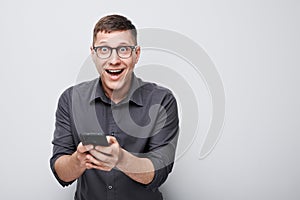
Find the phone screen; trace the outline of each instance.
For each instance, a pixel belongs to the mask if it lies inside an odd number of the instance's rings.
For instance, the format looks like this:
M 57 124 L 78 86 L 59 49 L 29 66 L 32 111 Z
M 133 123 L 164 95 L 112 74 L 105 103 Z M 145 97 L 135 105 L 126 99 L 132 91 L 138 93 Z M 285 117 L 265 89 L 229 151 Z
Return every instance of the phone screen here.
M 103 146 L 109 146 L 109 144 L 107 140 L 105 135 L 104 134 L 96 133 L 82 133 L 81 136 L 82 144 L 85 145 Z

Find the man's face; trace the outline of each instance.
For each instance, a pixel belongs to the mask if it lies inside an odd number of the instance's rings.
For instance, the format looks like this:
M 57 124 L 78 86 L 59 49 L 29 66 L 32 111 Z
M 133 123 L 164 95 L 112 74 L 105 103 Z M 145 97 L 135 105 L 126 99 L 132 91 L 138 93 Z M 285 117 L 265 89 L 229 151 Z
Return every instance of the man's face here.
M 135 65 L 138 61 L 140 53 L 140 48 L 138 47 L 132 51 L 132 55 L 128 58 L 124 59 L 119 57 L 116 50 L 112 50 L 111 56 L 105 59 L 98 58 L 95 51 L 91 49 L 92 56 L 97 68 L 97 70 L 100 75 L 101 79 L 105 92 L 111 91 L 117 91 L 128 88 L 130 86 L 132 74 Z M 122 46 L 135 46 L 134 40 L 133 40 L 131 32 L 128 30 L 126 31 L 115 31 L 110 33 L 98 32 L 95 42 L 94 46 L 106 46 L 114 48 Z

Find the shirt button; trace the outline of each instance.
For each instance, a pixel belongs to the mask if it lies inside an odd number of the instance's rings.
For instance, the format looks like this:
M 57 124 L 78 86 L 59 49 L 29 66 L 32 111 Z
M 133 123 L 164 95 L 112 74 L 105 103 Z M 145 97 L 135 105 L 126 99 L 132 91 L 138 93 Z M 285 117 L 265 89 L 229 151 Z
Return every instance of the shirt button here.
M 115 134 L 115 132 L 111 132 L 111 136 L 114 136 Z
M 110 185 L 108 187 L 109 191 L 110 190 L 114 187 Z

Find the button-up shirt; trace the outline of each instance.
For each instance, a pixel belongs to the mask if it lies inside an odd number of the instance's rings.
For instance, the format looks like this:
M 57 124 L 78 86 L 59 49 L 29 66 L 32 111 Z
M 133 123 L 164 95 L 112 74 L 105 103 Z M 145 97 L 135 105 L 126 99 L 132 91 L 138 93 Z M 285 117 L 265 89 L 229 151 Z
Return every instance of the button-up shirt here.
M 80 134 L 84 132 L 101 132 L 102 134 L 114 136 L 122 148 L 139 157 L 144 157 L 151 160 L 155 169 L 155 176 L 151 183 L 144 185 L 133 180 L 116 168 L 108 172 L 94 169 L 87 169 L 77 180 L 77 187 L 74 199 L 79 200 L 160 200 L 164 199 L 158 188 L 164 183 L 172 169 L 174 161 L 176 146 L 178 137 L 179 127 L 178 113 L 176 100 L 171 91 L 154 83 L 145 82 L 138 78 L 133 73 L 130 89 L 126 98 L 116 104 L 105 95 L 100 78 L 78 84 L 67 89 L 63 92 L 59 99 L 56 114 L 56 121 L 53 142 L 53 154 L 50 160 L 50 166 L 58 182 L 63 186 L 67 186 L 71 184 L 75 181 L 65 182 L 59 178 L 54 168 L 55 161 L 62 155 L 70 155 L 76 151 L 77 146 L 81 141 Z

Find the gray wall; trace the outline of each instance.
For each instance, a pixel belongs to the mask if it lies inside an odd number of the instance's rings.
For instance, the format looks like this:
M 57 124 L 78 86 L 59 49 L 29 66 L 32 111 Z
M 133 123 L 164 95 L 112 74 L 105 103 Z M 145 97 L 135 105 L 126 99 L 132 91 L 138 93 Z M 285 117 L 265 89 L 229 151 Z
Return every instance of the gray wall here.
M 89 54 L 93 26 L 100 16 L 114 12 L 126 15 L 140 28 L 153 27 L 175 31 L 186 36 L 202 47 L 217 69 L 222 81 L 226 98 L 226 114 L 222 134 L 212 152 L 202 160 L 198 158 L 212 114 L 211 103 L 203 79 L 199 79 L 199 88 L 204 90 L 198 103 L 199 115 L 199 128 L 191 144 L 181 150 L 181 156 L 177 158 L 175 167 L 167 182 L 162 189 L 167 199 L 177 200 L 186 199 L 221 200 L 264 200 L 268 199 L 279 200 L 283 199 L 296 200 L 300 199 L 300 138 L 299 134 L 300 96 L 299 92 L 300 12 L 300 2 L 295 0 L 279 1 L 236 1 L 178 1 L 147 1 L 143 7 L 138 1 L 40 1 L 36 0 L 20 1 L 1 0 L 0 5 L 0 49 L 1 61 L 0 76 L 2 97 L 0 101 L 1 141 L 0 199 L 72 199 L 74 187 L 62 188 L 58 185 L 50 171 L 48 161 L 51 154 L 51 142 L 54 125 L 54 115 L 58 98 L 62 91 L 78 81 L 78 75 Z M 156 63 L 170 66 L 173 59 L 169 57 L 170 63 Z M 148 58 L 144 56 L 140 62 L 145 64 Z M 181 141 L 189 134 L 182 132 Z

